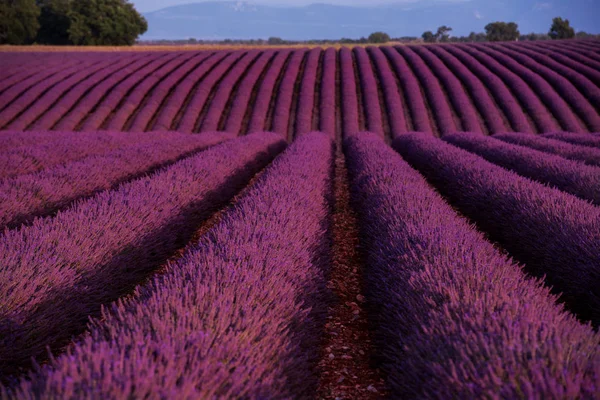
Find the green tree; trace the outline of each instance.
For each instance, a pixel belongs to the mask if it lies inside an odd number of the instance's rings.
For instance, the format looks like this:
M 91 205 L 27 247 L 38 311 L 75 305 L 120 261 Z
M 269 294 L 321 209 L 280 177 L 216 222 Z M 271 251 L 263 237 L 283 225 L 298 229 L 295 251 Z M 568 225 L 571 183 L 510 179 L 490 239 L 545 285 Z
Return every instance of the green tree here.
M 72 44 L 68 33 L 71 23 L 69 14 L 71 5 L 71 0 L 38 0 L 37 2 L 41 10 L 41 14 L 39 19 L 40 27 L 37 37 L 37 42 L 42 44 L 65 45 Z
M 8 44 L 19 45 L 32 43 L 36 37 L 39 27 L 38 19 L 40 11 L 36 4 L 35 0 L 0 0 L 0 44 Z
M 279 45 L 284 44 L 284 40 L 278 37 L 269 37 L 268 40 L 268 44 L 271 45 Z
M 517 24 L 513 22 L 505 23 L 507 22 L 493 22 L 495 23 L 490 23 L 485 26 L 486 36 L 488 41 L 513 41 L 518 39 L 520 35 Z
M 449 34 L 452 30 L 452 28 L 444 25 L 439 27 L 435 35 L 436 40 L 440 42 L 448 42 L 449 40 Z
M 85 1 L 72 1 L 69 16 L 71 24 L 68 30 L 69 38 L 73 44 L 80 45 L 132 45 L 140 34 L 147 31 L 147 22 L 135 9 L 133 5 L 126 0 L 87 0 Z
M 569 19 L 563 19 L 559 17 L 554 18 L 550 29 L 548 34 L 551 39 L 570 39 L 575 37 L 575 33 L 574 29 L 570 25 Z
M 61 45 L 65 44 L 86 45 L 132 45 L 140 34 L 144 33 L 147 29 L 147 22 L 135 9 L 133 5 L 126 0 L 37 0 L 41 10 L 40 22 L 41 26 L 38 36 L 38 43 Z
M 437 39 L 435 35 L 431 31 L 427 31 L 422 34 L 422 36 L 423 40 L 427 43 L 435 43 Z
M 375 32 L 371 34 L 370 34 L 368 38 L 369 43 L 386 43 L 390 41 L 390 37 L 387 33 L 383 32 Z

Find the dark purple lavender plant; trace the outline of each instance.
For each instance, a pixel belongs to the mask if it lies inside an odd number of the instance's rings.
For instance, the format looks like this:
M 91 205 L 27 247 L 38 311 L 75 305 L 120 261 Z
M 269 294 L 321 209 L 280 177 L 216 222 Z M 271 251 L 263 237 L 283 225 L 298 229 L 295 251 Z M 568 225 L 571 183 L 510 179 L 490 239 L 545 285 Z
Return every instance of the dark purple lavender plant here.
M 554 133 L 546 133 L 541 136 L 551 139 L 558 140 L 580 146 L 592 147 L 596 148 L 600 148 L 600 138 L 594 135 L 586 134 L 580 134 L 565 132 L 558 132 Z
M 336 87 L 337 65 L 337 50 L 334 48 L 328 48 L 324 53 L 323 59 L 322 74 L 320 92 L 319 117 L 319 130 L 334 137 L 336 133 Z
M 295 85 L 297 79 L 304 59 L 309 50 L 306 49 L 300 49 L 294 51 L 288 63 L 282 79 L 279 86 L 274 110 L 272 118 L 272 126 L 271 131 L 275 132 L 287 137 L 290 116 L 290 112 L 294 95 Z
M 382 112 L 379 97 L 379 90 L 369 56 L 366 50 L 361 47 L 355 47 L 353 51 L 358 71 L 363 103 L 365 118 L 365 125 L 368 130 L 381 136 L 384 136 L 382 117 Z
M 270 130 L 270 126 L 266 127 L 270 106 L 275 103 L 273 100 L 276 96 L 275 90 L 278 79 L 284 72 L 287 61 L 291 59 L 292 50 L 283 50 L 278 53 L 273 62 L 260 86 L 255 103 L 253 104 L 247 131 L 248 133 L 259 132 L 265 130 Z
M 226 118 L 224 130 L 239 136 L 244 121 L 244 116 L 253 108 L 254 104 L 250 104 L 254 88 L 260 83 L 259 79 L 265 70 L 278 53 L 273 50 L 263 52 L 254 64 L 249 70 L 247 74 L 239 85 L 237 92 L 231 103 L 231 107 Z
M 351 50 L 347 48 L 341 48 L 339 53 L 340 59 L 340 75 L 341 97 L 342 131 L 344 135 L 356 134 L 359 130 L 359 116 L 357 90 L 357 85 L 353 63 L 354 63 Z
M 106 121 L 115 113 L 118 106 L 129 93 L 135 90 L 135 88 L 142 84 L 144 80 L 161 69 L 161 68 L 180 54 L 170 52 L 166 54 L 157 55 L 155 59 L 140 70 L 127 76 L 124 80 L 118 82 L 115 87 L 105 88 L 109 90 L 101 95 L 100 102 L 94 104 L 92 110 L 85 113 L 82 111 L 77 111 L 80 118 L 75 128 L 69 129 L 87 131 L 95 131 L 101 129 Z M 58 128 L 65 128 L 59 124 Z
M 477 155 L 499 166 L 515 172 L 520 175 L 551 186 L 596 204 L 600 206 L 600 167 L 582 165 L 581 163 L 533 149 L 508 143 L 476 133 L 457 133 L 444 136 L 443 139 L 447 142 Z
M 553 154 L 575 161 L 579 161 L 592 166 L 600 166 L 600 149 L 576 145 L 558 140 L 547 138 L 537 135 L 532 135 L 517 133 L 494 134 L 494 138 L 501 140 L 505 142 L 527 147 Z
M 47 168 L 82 159 L 90 156 L 103 154 L 109 151 L 137 143 L 145 143 L 155 139 L 159 139 L 169 137 L 169 135 L 159 135 L 154 138 L 146 133 L 138 134 L 133 134 L 118 132 L 88 132 L 84 133 L 72 132 L 56 133 L 56 140 L 42 140 L 38 143 L 31 143 L 36 138 L 51 135 L 55 132 L 11 132 L 15 138 L 23 138 L 24 143 L 20 146 L 13 146 L 0 152 L 0 179 L 36 172 Z
M 60 165 L 38 172 L 0 180 L 0 232 L 6 227 L 13 228 L 21 224 L 31 222 L 34 217 L 49 215 L 78 199 L 89 196 L 99 191 L 112 188 L 121 183 L 170 164 L 182 158 L 233 137 L 232 135 L 220 133 L 205 133 L 198 135 L 171 133 L 167 135 L 163 134 L 147 133 L 148 137 L 156 139 L 143 141 L 100 154 L 87 157 L 80 160 Z
M 220 129 L 219 125 L 231 94 L 237 84 L 244 75 L 244 74 L 257 59 L 260 55 L 260 50 L 251 50 L 241 59 L 235 65 L 227 74 L 219 84 L 216 90 L 215 95 L 210 103 L 205 117 L 200 126 L 199 132 L 210 131 L 216 131 Z
M 305 134 L 312 131 L 313 113 L 315 105 L 315 91 L 317 75 L 322 52 L 321 48 L 314 48 L 308 52 L 307 58 L 300 84 L 296 108 L 294 133 L 295 137 Z
M 189 79 L 194 70 L 198 69 L 206 60 L 215 54 L 211 52 L 201 52 L 196 54 L 193 58 L 186 60 L 182 66 L 166 76 L 161 80 L 153 91 L 149 93 L 146 101 L 139 107 L 134 119 L 132 120 L 128 130 L 135 132 L 140 132 L 152 130 L 151 123 L 154 118 L 165 103 L 170 97 L 170 93 L 175 90 L 178 85 L 183 84 L 184 80 Z
M 596 327 L 600 322 L 600 271 L 597 267 L 600 263 L 600 209 L 588 202 L 561 191 L 530 180 L 486 161 L 480 157 L 424 134 L 402 135 L 394 141 L 394 146 L 409 163 L 423 174 L 455 207 L 472 220 L 495 241 L 504 247 L 515 259 L 526 264 L 526 271 L 538 277 L 545 276 L 546 283 L 556 291 L 562 293 L 561 300 L 584 320 L 591 320 Z
M 414 73 L 418 78 L 431 107 L 431 112 L 435 118 L 438 126 L 440 135 L 442 135 L 460 130 L 457 126 L 452 113 L 451 107 L 437 79 L 433 74 L 426 63 L 417 55 L 413 49 L 406 46 L 399 46 L 394 48 L 404 57 L 407 63 L 410 64 Z
M 229 52 L 217 52 L 211 57 L 202 62 L 199 67 L 193 70 L 190 75 L 185 78 L 174 90 L 173 94 L 159 111 L 154 115 L 155 121 L 154 125 L 152 129 L 160 131 L 168 131 L 179 123 L 179 119 L 186 108 L 188 101 L 191 101 L 195 89 L 212 70 L 217 67 L 222 62 L 226 62 Z
M 411 124 L 414 130 L 425 132 L 434 132 L 431 123 L 421 88 L 418 81 L 403 57 L 391 46 L 385 46 L 380 48 L 388 59 L 397 77 L 400 82 L 400 86 L 404 93 L 406 100 L 407 106 L 410 110 L 411 118 Z
M 8 398 L 33 397 L 60 398 L 84 397 L 117 398 L 142 398 L 151 397 L 181 399 L 238 398 L 305 398 L 313 396 L 317 378 L 315 365 L 319 355 L 318 344 L 326 313 L 326 275 L 329 247 L 326 231 L 329 220 L 333 145 L 327 134 L 311 133 L 297 139 L 198 243 L 190 245 L 181 259 L 167 266 L 165 272 L 137 290 L 133 298 L 121 300 L 104 310 L 102 320 L 92 320 L 89 334 L 62 356 L 21 382 L 12 392 L 3 394 Z
M 127 67 L 113 74 L 100 85 L 97 86 L 86 94 L 77 105 L 66 113 L 56 124 L 49 128 L 64 131 L 74 131 L 89 116 L 91 112 L 96 110 L 102 100 L 118 87 L 121 83 L 126 82 L 134 77 L 138 77 L 143 73 L 144 69 L 164 56 L 164 55 L 150 53 L 145 55 L 136 61 L 132 60 L 131 64 Z
M 408 129 L 403 104 L 396 79 L 389 63 L 387 59 L 379 47 L 373 46 L 368 46 L 367 50 L 369 54 L 379 77 L 380 85 L 386 103 L 387 111 L 387 116 L 390 126 L 391 136 L 394 137 L 399 134 L 405 133 Z
M 89 316 L 98 315 L 101 306 L 126 294 L 189 241 L 200 223 L 225 204 L 262 168 L 272 160 L 286 145 L 279 135 L 267 133 L 246 136 L 214 147 L 200 154 L 181 161 L 150 176 L 124 184 L 114 190 L 102 192 L 91 198 L 81 202 L 52 218 L 41 219 L 17 231 L 6 231 L 0 238 L 0 293 L 4 293 L 0 301 L 0 375 L 18 372 L 18 368 L 28 366 L 31 358 L 43 356 L 47 345 L 56 350 L 68 343 L 69 338 L 83 330 Z
M 555 303 L 556 298 L 538 281 L 526 278 L 520 267 L 505 256 L 465 219 L 459 216 L 424 179 L 373 133 L 362 133 L 344 141 L 350 175 L 352 199 L 359 214 L 362 244 L 366 258 L 365 287 L 375 335 L 375 344 L 393 396 L 402 398 L 594 398 L 600 374 L 600 336 L 589 326 L 584 326 Z M 395 143 L 407 146 L 412 135 L 400 135 Z M 444 160 L 446 155 L 431 151 L 431 157 L 423 157 L 423 163 L 431 162 L 438 154 Z M 435 161 L 435 170 L 450 170 L 452 166 Z M 428 142 L 452 147 L 426 134 Z

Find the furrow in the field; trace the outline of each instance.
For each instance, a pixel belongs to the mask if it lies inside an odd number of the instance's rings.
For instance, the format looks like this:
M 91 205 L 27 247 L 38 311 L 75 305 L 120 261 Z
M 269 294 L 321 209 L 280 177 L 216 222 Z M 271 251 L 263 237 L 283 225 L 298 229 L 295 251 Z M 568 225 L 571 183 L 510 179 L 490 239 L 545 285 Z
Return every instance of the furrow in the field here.
M 531 56 L 539 61 L 541 60 L 545 61 L 552 60 L 552 64 L 557 64 L 561 65 L 561 69 L 568 68 L 584 76 L 600 87 L 600 62 L 595 64 L 591 64 L 579 56 L 581 55 L 575 51 L 566 50 L 526 43 L 521 43 L 518 45 L 506 44 L 512 49 Z
M 235 66 L 247 53 L 246 51 L 236 51 L 228 52 L 226 57 L 213 69 L 203 77 L 199 84 L 194 88 L 194 92 L 189 94 L 189 100 L 186 100 L 181 112 L 182 113 L 177 125 L 173 125 L 174 130 L 186 133 L 191 133 L 196 131 L 204 116 L 219 84 Z
M 0 180 L 0 232 L 5 228 L 11 229 L 32 222 L 34 218 L 51 215 L 75 202 L 103 190 L 115 188 L 122 183 L 146 175 L 206 148 L 231 138 L 227 134 L 207 136 L 154 132 L 151 140 L 144 140 L 126 145 L 84 158 L 45 169 L 41 171 Z
M 94 131 L 99 129 L 112 118 L 118 107 L 143 81 L 158 71 L 165 65 L 180 55 L 179 53 L 170 53 L 159 54 L 152 58 L 152 62 L 146 65 L 140 70 L 130 73 L 125 80 L 120 80 L 117 84 L 102 94 L 102 97 L 87 114 L 79 114 L 83 117 L 77 124 L 75 130 L 89 131 Z
M 535 92 L 555 117 L 563 129 L 575 132 L 583 132 L 587 131 L 585 125 L 574 111 L 567 101 L 567 98 L 575 102 L 572 106 L 588 108 L 589 104 L 572 85 L 562 78 L 551 73 L 545 73 L 548 71 L 544 67 L 534 62 L 529 63 L 526 56 L 516 56 L 521 60 L 518 61 L 510 57 L 505 50 L 501 52 L 492 47 L 492 45 L 471 45 L 471 49 L 484 53 L 492 57 L 499 62 L 506 68 L 520 76 Z M 552 79 L 563 79 L 560 83 L 570 87 L 564 88 L 560 94 L 555 89 L 548 81 L 549 77 Z M 590 121 L 595 125 L 596 121 Z M 595 112 L 597 119 L 600 118 Z M 565 99 L 561 95 L 567 96 Z
M 379 89 L 370 60 L 366 50 L 361 47 L 355 47 L 353 51 L 358 72 L 358 80 L 361 91 L 361 96 L 364 109 L 364 128 L 370 131 L 378 134 L 382 137 L 386 137 L 383 127 L 382 114 L 382 110 L 379 98 Z M 359 129 L 363 127 L 361 125 Z
M 505 114 L 512 131 L 527 133 L 536 133 L 536 123 L 529 115 L 524 112 L 524 108 L 519 102 L 519 98 L 513 94 L 511 90 L 500 77 L 467 52 L 465 52 L 454 46 L 437 46 L 435 49 L 439 52 L 453 56 L 467 68 L 472 73 L 480 79 L 493 96 L 496 104 Z
M 505 133 L 494 135 L 494 138 L 510 143 L 531 148 L 571 160 L 582 162 L 588 165 L 600 167 L 600 149 L 596 149 L 591 147 L 576 145 L 558 140 L 547 138 L 537 135 L 525 135 L 518 133 Z
M 386 132 L 386 137 L 392 138 L 399 134 L 407 132 L 410 119 L 409 109 L 406 107 L 402 98 L 400 86 L 395 75 L 392 70 L 386 57 L 381 51 L 379 47 L 371 46 L 367 48 L 376 76 L 383 100 L 380 100 L 382 110 L 384 110 L 383 117 L 385 121 Z
M 561 50 L 571 50 L 575 51 L 580 54 L 586 58 L 594 61 L 595 62 L 600 62 L 600 53 L 594 48 L 570 40 L 568 41 L 563 41 L 559 42 L 547 41 L 550 43 L 543 43 L 544 46 L 554 47 Z
M 342 398 L 357 399 L 377 399 L 386 396 L 387 391 L 380 372 L 372 363 L 373 347 L 368 322 L 369 301 L 363 293 L 365 270 L 359 240 L 359 226 L 356 214 L 351 203 L 349 181 L 345 158 L 341 146 L 338 145 L 334 173 L 334 196 L 330 232 L 332 242 L 331 269 L 328 279 L 327 287 L 333 292 L 334 299 L 329 308 L 325 333 L 321 346 L 321 359 L 319 363 L 320 380 L 316 392 L 316 398 L 330 400 Z
M 41 117 L 51 108 L 62 100 L 78 86 L 96 74 L 101 74 L 111 70 L 119 63 L 119 59 L 115 61 L 113 57 L 108 57 L 108 61 L 100 62 L 86 68 L 81 68 L 74 74 L 67 79 L 65 79 L 40 96 L 24 110 L 19 115 L 15 116 L 14 120 L 8 125 L 8 129 L 15 130 L 26 130 Z
M 22 381 L 11 395 L 15 397 L 38 393 L 43 397 L 69 398 L 74 395 L 72 388 L 86 388 L 95 395 L 109 398 L 146 397 L 158 394 L 174 398 L 305 398 L 313 396 L 317 383 L 318 346 L 325 322 L 327 294 L 326 282 L 330 245 L 326 230 L 329 226 L 332 158 L 332 143 L 324 134 L 316 133 L 300 138 L 289 147 L 198 242 L 189 246 L 182 257 L 166 267 L 163 273 L 137 289 L 135 296 L 114 304 L 103 312 L 103 319 L 92 321 L 90 334 L 73 346 L 65 356 L 57 358 L 45 369 Z M 103 380 L 96 379 L 97 374 L 102 374 Z
M 431 112 L 431 108 L 428 103 L 427 97 L 410 67 L 402 56 L 391 46 L 386 46 L 381 48 L 388 59 L 400 83 L 399 88 L 404 92 L 404 104 L 410 109 L 411 123 L 408 127 L 421 132 L 430 132 L 439 137 L 440 132 L 439 128 Z
M 295 50 L 286 68 L 285 72 L 277 89 L 277 93 L 273 105 L 273 112 L 271 118 L 271 124 L 268 130 L 278 133 L 287 138 L 293 97 L 295 93 L 296 83 L 301 77 L 300 73 L 307 56 L 307 49 Z
M 46 83 L 52 81 L 54 77 L 71 68 L 83 65 L 84 63 L 80 61 L 69 60 L 57 66 L 50 66 L 41 70 L 40 72 L 36 65 L 36 73 L 33 74 L 25 79 L 19 81 L 12 85 L 0 94 L 0 111 L 2 111 L 12 104 L 18 98 L 41 82 Z
M 224 205 L 284 148 L 285 144 L 277 134 L 256 134 L 223 143 L 148 176 L 122 185 L 114 190 L 102 192 L 57 215 L 16 231 L 6 231 L 0 238 L 0 255 L 3 267 L 0 273 L 0 289 L 4 294 L 0 307 L 0 371 L 4 374 L 17 372 L 31 363 L 31 357 L 45 358 L 47 345 L 56 352 L 72 338 L 83 331 L 90 316 L 99 316 L 101 306 L 130 293 L 138 283 L 144 279 L 189 241 L 199 224 Z M 208 142 L 215 141 L 207 135 Z M 298 196 L 293 190 L 289 195 Z
M 199 125 L 199 131 L 214 131 L 222 129 L 221 123 L 230 111 L 233 99 L 241 82 L 246 78 L 257 62 L 263 55 L 261 51 L 257 50 L 252 50 L 247 53 L 229 72 L 219 84 L 216 88 L 215 95 L 210 101 L 205 117 Z M 268 54 L 264 59 L 271 58 Z
M 284 50 L 280 50 L 266 73 L 261 83 L 255 98 L 250 104 L 246 126 L 242 128 L 241 133 L 248 133 L 271 130 L 271 123 L 279 86 L 284 75 L 293 53 L 288 49 Z
M 489 45 L 489 47 L 514 60 L 521 66 L 530 71 L 546 81 L 556 92 L 577 119 L 578 124 L 588 128 L 586 130 L 593 131 L 600 130 L 600 116 L 597 110 L 600 109 L 600 88 L 590 81 L 579 74 L 554 62 L 550 57 L 542 57 L 542 60 L 535 60 L 530 55 L 522 54 L 512 50 L 506 46 Z M 557 115 L 557 110 L 553 112 Z M 554 96 L 552 101 L 555 101 Z
M 415 51 L 429 67 L 440 83 L 442 88 L 445 92 L 450 104 L 453 106 L 453 111 L 460 119 L 462 130 L 487 134 L 483 120 L 464 86 L 451 70 L 434 54 L 425 47 L 421 46 L 415 46 L 410 49 Z
M 545 153 L 541 151 L 504 142 L 491 137 L 486 137 L 472 133 L 457 133 L 448 135 L 443 138 L 446 142 L 478 155 L 490 162 L 515 172 L 520 175 L 556 188 L 591 202 L 596 205 L 600 205 L 600 168 L 594 166 L 584 165 L 576 161 L 568 160 L 559 156 Z
M 269 70 L 279 52 L 275 50 L 268 50 L 263 52 L 246 76 L 239 84 L 234 96 L 229 100 L 230 104 L 225 108 L 229 111 L 223 114 L 220 124 L 220 130 L 232 133 L 236 135 L 240 135 L 246 127 L 249 115 L 255 103 L 258 89 L 266 74 Z
M 439 129 L 440 136 L 451 132 L 455 132 L 458 130 L 462 130 L 460 120 L 453 109 L 447 94 L 441 86 L 439 81 L 431 71 L 429 67 L 415 52 L 412 48 L 404 47 L 395 48 L 411 67 L 426 95 L 428 99 L 430 110 L 437 122 Z
M 144 105 L 139 107 L 136 115 L 132 115 L 124 130 L 136 132 L 151 131 L 157 117 L 160 113 L 161 109 L 169 100 L 178 86 L 187 79 L 189 79 L 190 75 L 208 59 L 215 54 L 212 52 L 202 52 L 188 60 L 178 69 L 165 77 L 148 96 Z
M 18 97 L 10 101 L 0 113 L 0 129 L 4 129 L 16 118 L 28 109 L 36 100 L 44 95 L 62 82 L 77 74 L 81 69 L 86 69 L 90 67 L 88 64 L 85 68 L 80 64 L 76 64 L 66 68 L 62 68 L 60 71 L 28 88 L 25 92 L 20 93 Z
M 485 126 L 487 134 L 491 134 L 511 130 L 510 123 L 492 96 L 490 91 L 479 78 L 454 56 L 446 51 L 440 46 L 431 46 L 426 48 L 435 54 L 455 76 L 459 78 L 466 92 L 470 97 L 472 103 L 478 108 L 482 121 L 482 127 Z M 522 120 L 527 127 L 527 120 L 523 115 Z M 516 109 L 521 111 L 520 106 Z
M 355 77 L 355 73 L 353 65 L 354 61 L 351 52 L 348 48 L 342 47 L 339 52 L 340 62 L 340 70 L 341 108 L 342 132 L 343 136 L 354 134 L 360 130 L 359 125 L 357 90 L 357 83 Z
M 343 116 L 342 103 L 343 105 L 342 96 L 342 75 L 341 60 L 340 53 L 336 51 L 335 85 L 335 141 L 338 146 L 341 144 L 343 136 Z
M 156 55 L 144 54 L 138 60 L 133 62 L 126 67 L 118 71 L 111 75 L 99 85 L 88 92 L 75 103 L 62 118 L 49 128 L 62 131 L 75 131 L 88 116 L 94 113 L 97 108 L 101 103 L 118 85 L 145 68 L 155 60 Z
M 544 104 L 537 93 L 533 91 L 527 82 L 509 68 L 489 55 L 478 50 L 471 46 L 452 45 L 445 48 L 452 52 L 461 50 L 473 57 L 475 61 L 489 70 L 496 76 L 501 79 L 519 101 L 523 110 L 534 122 L 538 132 L 548 132 L 560 130 L 560 124 Z M 496 100 L 501 103 L 502 99 Z
M 188 77 L 177 86 L 174 92 L 154 117 L 154 125 L 152 129 L 155 131 L 168 131 L 171 129 L 175 130 L 179 124 L 184 113 L 195 94 L 198 87 L 204 80 L 208 76 L 222 63 L 227 61 L 228 52 L 217 52 L 211 57 L 202 62 Z
M 369 308 L 377 353 L 392 393 L 397 398 L 507 398 L 524 397 L 561 398 L 566 393 L 574 397 L 593 397 L 596 390 L 597 367 L 600 360 L 600 336 L 589 326 L 583 325 L 555 303 L 556 297 L 538 281 L 527 278 L 520 266 L 508 258 L 462 217 L 413 169 L 374 134 L 364 133 L 346 140 L 345 146 L 351 178 L 351 193 L 359 215 L 361 247 L 365 256 L 365 293 Z M 419 168 L 448 174 L 463 157 L 448 157 L 445 151 L 410 144 L 411 134 L 398 136 L 396 143 L 405 153 L 414 154 Z M 427 134 L 420 133 L 424 143 L 438 142 L 447 147 L 452 147 Z M 477 160 L 468 160 L 467 168 Z M 487 186 L 485 181 L 475 187 Z M 418 157 L 426 151 L 427 157 Z
M 141 58 L 140 56 L 134 56 L 130 58 L 120 58 L 115 65 L 98 72 L 66 91 L 59 100 L 52 102 L 51 107 L 47 110 L 45 114 L 39 113 L 36 119 L 25 129 L 35 131 L 48 130 L 57 124 L 58 121 L 77 105 L 86 94 L 89 93 L 99 86 L 105 85 L 111 77 L 128 68 Z
M 133 91 L 123 98 L 112 116 L 103 123 L 103 128 L 114 131 L 127 131 L 131 123 L 141 108 L 143 108 L 148 101 L 153 91 L 162 81 L 182 67 L 193 57 L 194 53 L 188 52 L 179 55 L 142 81 Z
M 560 300 L 584 321 L 591 320 L 596 327 L 600 322 L 600 299 L 597 295 L 600 279 L 597 268 L 600 262 L 600 208 L 575 196 L 518 175 L 466 151 L 423 134 L 401 136 L 395 140 L 395 148 L 437 188 L 456 208 L 470 219 L 493 240 L 497 242 L 516 259 L 525 264 L 525 271 L 537 277 L 542 277 L 555 293 L 561 293 Z
M 337 50 L 334 48 L 329 48 L 323 53 L 322 69 L 319 98 L 319 111 L 318 130 L 330 135 L 331 138 L 335 138 L 336 130 L 336 87 L 337 61 Z
M 297 103 L 294 121 L 293 133 L 293 137 L 296 138 L 313 130 L 313 112 L 316 104 L 315 93 L 317 86 L 317 74 L 323 51 L 321 48 L 315 48 L 309 52 L 298 89 L 296 93 Z

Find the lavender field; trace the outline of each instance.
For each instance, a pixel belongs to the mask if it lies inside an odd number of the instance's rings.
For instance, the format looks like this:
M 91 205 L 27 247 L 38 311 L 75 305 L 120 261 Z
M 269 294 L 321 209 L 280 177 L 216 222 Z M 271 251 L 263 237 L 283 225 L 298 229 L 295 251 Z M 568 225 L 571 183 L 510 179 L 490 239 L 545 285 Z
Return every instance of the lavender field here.
M 600 40 L 561 40 L 530 43 L 459 44 L 422 46 L 146 52 L 0 52 L 0 399 L 231 399 L 519 398 L 528 399 L 600 399 L 600 61 Z

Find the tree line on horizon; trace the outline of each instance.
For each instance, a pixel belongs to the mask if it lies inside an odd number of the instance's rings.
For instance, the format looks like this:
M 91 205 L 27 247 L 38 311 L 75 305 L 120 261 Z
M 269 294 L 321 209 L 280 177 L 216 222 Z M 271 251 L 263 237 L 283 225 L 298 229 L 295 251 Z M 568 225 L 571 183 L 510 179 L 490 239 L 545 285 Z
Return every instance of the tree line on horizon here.
M 140 34 L 146 32 L 148 27 L 145 18 L 126 0 L 0 0 L 0 44 L 24 45 L 32 43 L 54 45 L 133 45 Z

